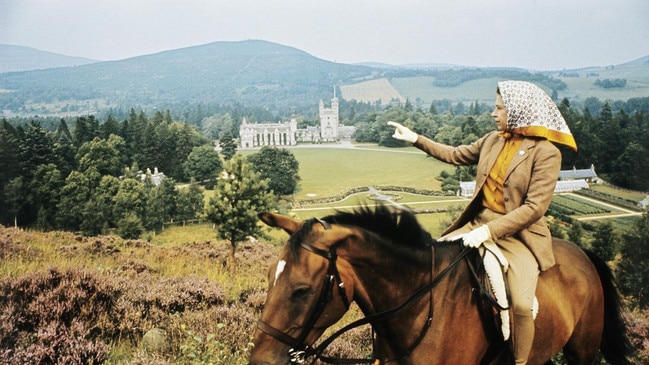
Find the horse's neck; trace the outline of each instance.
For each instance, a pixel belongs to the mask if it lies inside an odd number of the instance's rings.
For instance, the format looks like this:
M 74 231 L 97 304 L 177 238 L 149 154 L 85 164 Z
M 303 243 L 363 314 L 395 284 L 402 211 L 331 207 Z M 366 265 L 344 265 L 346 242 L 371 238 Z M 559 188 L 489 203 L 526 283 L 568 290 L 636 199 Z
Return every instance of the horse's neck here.
M 401 277 L 400 284 L 404 286 L 411 282 L 407 292 L 403 290 L 401 295 L 392 302 L 399 305 L 407 301 L 414 292 L 427 286 L 432 282 L 437 282 L 407 310 L 397 316 L 394 321 L 386 322 L 377 326 L 377 333 L 386 358 L 400 357 L 405 350 L 414 350 L 411 360 L 425 358 L 428 364 L 445 364 L 450 351 L 456 356 L 462 356 L 464 345 L 461 340 L 453 342 L 449 340 L 466 338 L 475 341 L 476 347 L 467 352 L 479 351 L 485 344 L 483 337 L 481 324 L 477 310 L 471 301 L 471 287 L 466 263 L 462 261 L 450 268 L 446 274 L 442 274 L 458 256 L 461 250 L 458 246 L 452 246 L 438 243 L 433 249 L 432 261 L 433 267 L 428 266 L 428 272 L 423 271 L 413 274 L 419 277 Z M 410 348 L 419 341 L 419 337 L 426 335 L 415 349 Z M 432 318 L 431 327 L 427 329 L 426 322 Z M 376 297 L 387 294 L 384 289 L 383 293 L 379 292 Z
M 431 273 L 431 258 L 430 251 L 418 252 L 401 249 L 391 250 L 389 246 L 367 243 L 363 245 L 357 245 L 352 253 L 354 257 L 350 259 L 356 276 L 355 293 L 361 296 L 355 299 L 365 314 L 369 314 L 390 309 L 402 303 L 419 288 L 429 281 Z
M 457 244 L 453 244 L 445 242 L 436 242 L 433 247 L 433 264 L 434 276 L 438 276 L 449 267 L 454 264 L 453 262 L 458 258 L 462 251 L 462 247 Z M 464 263 L 460 262 L 457 266 L 452 268 L 450 274 L 454 274 L 453 272 L 458 273 L 456 272 L 462 273 L 465 269 Z
M 431 271 L 431 249 L 419 251 L 405 247 L 395 247 L 389 244 L 373 242 L 370 235 L 368 241 L 357 242 L 340 248 L 338 255 L 351 265 L 350 270 L 354 275 L 353 286 L 354 300 L 366 316 L 376 315 L 396 308 L 404 303 L 419 289 L 430 281 Z M 372 324 L 380 338 L 397 338 L 401 341 L 411 341 L 412 330 L 419 320 L 419 314 L 427 311 L 429 304 L 428 296 L 424 299 L 419 299 L 393 317 L 385 318 Z M 390 348 L 384 346 L 384 351 L 390 352 Z M 396 349 L 401 345 L 397 344 Z

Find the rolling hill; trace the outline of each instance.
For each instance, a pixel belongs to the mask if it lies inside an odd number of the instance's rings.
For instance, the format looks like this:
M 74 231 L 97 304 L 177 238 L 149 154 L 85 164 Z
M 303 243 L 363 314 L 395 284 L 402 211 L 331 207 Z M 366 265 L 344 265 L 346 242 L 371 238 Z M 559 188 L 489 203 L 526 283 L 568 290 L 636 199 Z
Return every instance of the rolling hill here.
M 74 67 L 0 74 L 0 107 L 13 113 L 29 112 L 30 104 L 45 104 L 59 100 L 90 101 L 107 107 L 125 105 L 145 107 L 156 107 L 185 103 L 240 103 L 273 107 L 298 107 L 303 104 L 315 105 L 314 100 L 331 97 L 334 85 L 342 81 L 371 75 L 372 69 L 368 67 L 342 64 L 321 60 L 294 48 L 263 41 L 243 41 L 239 42 L 219 42 L 122 60 L 96 63 Z
M 76 66 L 98 62 L 90 59 L 69 56 L 43 51 L 28 47 L 11 45 L 0 44 L 0 73 L 26 71 L 34 70 Z
M 435 65 L 395 66 L 380 64 L 341 64 L 320 59 L 295 48 L 260 40 L 218 42 L 115 61 L 87 63 L 70 59 L 64 67 L 0 73 L 0 110 L 4 116 L 93 114 L 108 108 L 172 109 L 186 105 L 230 105 L 239 104 L 263 108 L 276 116 L 313 110 L 319 100 L 329 100 L 334 87 L 339 87 L 343 99 L 373 103 L 379 100 L 384 104 L 394 100 L 410 100 L 426 108 L 433 100 L 446 99 L 453 101 L 492 101 L 496 81 L 500 79 L 519 79 L 533 81 L 543 85 L 548 92 L 557 91 L 557 96 L 579 101 L 591 96 L 615 100 L 649 96 L 649 57 L 614 66 L 566 71 L 532 72 L 520 69 L 476 68 Z M 596 79 L 626 79 L 625 87 L 605 89 L 593 85 Z M 42 64 L 52 67 L 56 64 L 52 58 Z M 25 64 L 24 68 L 37 66 Z

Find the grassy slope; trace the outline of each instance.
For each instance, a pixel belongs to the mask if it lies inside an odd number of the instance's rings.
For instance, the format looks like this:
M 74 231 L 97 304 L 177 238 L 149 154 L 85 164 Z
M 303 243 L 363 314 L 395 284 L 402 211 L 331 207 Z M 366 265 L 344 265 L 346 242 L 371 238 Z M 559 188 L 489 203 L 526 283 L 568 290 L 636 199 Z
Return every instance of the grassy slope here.
M 373 101 L 372 102 L 379 100 L 384 104 L 390 103 L 393 99 L 397 99 L 405 103 L 405 98 L 399 94 L 389 80 L 382 78 L 383 79 L 378 79 L 366 81 L 350 85 L 340 85 L 342 96 L 345 100 Z
M 433 86 L 433 77 L 412 77 L 408 78 L 394 78 L 391 81 L 395 88 L 405 97 L 414 102 L 417 98 L 421 99 L 424 106 L 429 106 L 433 100 L 440 100 L 447 99 L 455 101 L 462 101 L 467 105 L 477 100 L 486 103 L 493 103 L 495 99 L 495 94 L 496 84 L 499 79 L 495 78 L 480 79 L 467 82 L 455 87 L 442 88 Z

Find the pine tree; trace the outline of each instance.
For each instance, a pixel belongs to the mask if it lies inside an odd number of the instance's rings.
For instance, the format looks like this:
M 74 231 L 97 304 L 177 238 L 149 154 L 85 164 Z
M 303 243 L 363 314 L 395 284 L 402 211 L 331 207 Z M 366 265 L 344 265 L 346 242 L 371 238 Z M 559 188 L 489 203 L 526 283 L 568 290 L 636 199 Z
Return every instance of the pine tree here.
M 220 139 L 219 145 L 222 149 L 222 153 L 223 157 L 226 161 L 231 159 L 236 153 L 237 149 L 231 131 L 224 131 Z
M 230 260 L 231 275 L 236 275 L 235 251 L 238 243 L 244 241 L 250 236 L 261 234 L 261 229 L 258 224 L 258 214 L 270 210 L 275 204 L 275 198 L 268 188 L 268 181 L 260 178 L 259 174 L 253 171 L 251 167 L 241 155 L 235 155 L 230 161 L 226 162 L 223 173 L 217 182 L 215 189 L 215 193 L 206 206 L 205 213 L 206 218 L 215 224 L 217 229 L 217 237 L 229 241 L 231 245 Z
M 437 110 L 435 104 L 435 102 L 433 101 L 430 106 L 429 110 L 429 114 L 433 115 L 437 115 Z

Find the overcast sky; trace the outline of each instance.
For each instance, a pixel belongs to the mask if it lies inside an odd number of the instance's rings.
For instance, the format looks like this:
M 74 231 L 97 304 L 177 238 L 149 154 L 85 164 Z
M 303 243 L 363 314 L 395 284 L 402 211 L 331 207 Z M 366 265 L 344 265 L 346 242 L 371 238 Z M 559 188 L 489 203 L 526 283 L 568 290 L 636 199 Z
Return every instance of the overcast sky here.
M 41 50 L 99 60 L 115 60 L 218 41 L 265 40 L 297 48 L 319 58 L 342 63 L 381 62 L 393 64 L 444 63 L 474 66 L 509 66 L 540 70 L 549 70 L 618 64 L 649 55 L 649 0 L 328 0 L 0 0 L 0 43 L 33 47 Z

